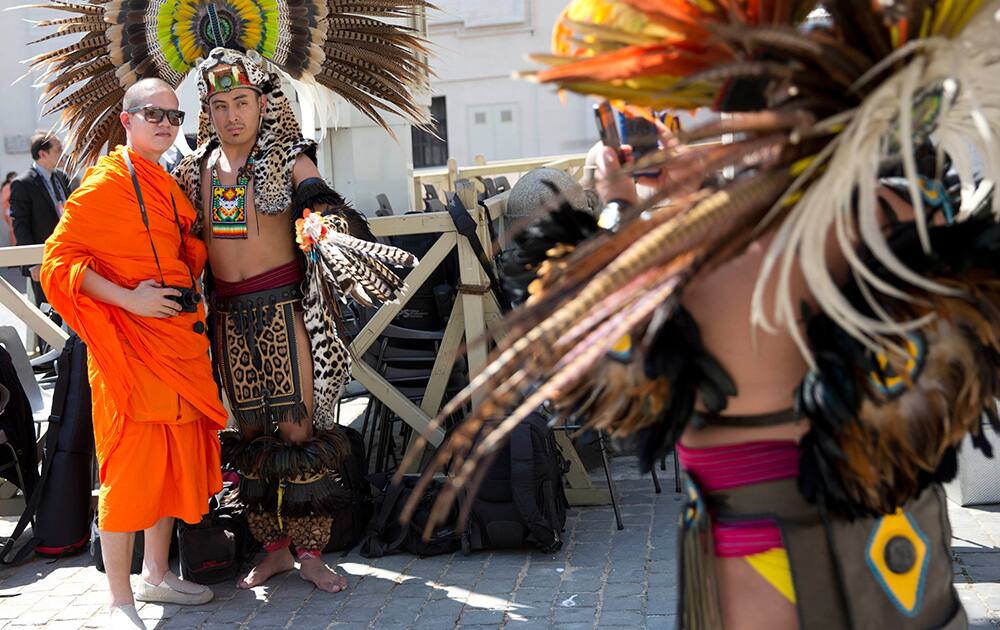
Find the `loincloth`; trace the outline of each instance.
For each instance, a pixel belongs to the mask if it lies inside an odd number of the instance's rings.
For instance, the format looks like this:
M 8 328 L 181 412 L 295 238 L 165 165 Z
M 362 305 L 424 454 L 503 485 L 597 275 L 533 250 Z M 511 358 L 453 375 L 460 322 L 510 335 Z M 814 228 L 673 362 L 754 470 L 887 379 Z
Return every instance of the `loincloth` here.
M 309 340 L 299 338 L 295 328 L 296 311 L 301 311 L 301 270 L 297 261 L 237 283 L 216 280 L 212 304 L 216 319 L 214 329 L 213 349 L 220 376 L 233 413 L 240 427 L 265 430 L 283 421 L 300 422 L 310 416 L 303 400 L 302 377 L 298 360 L 298 344 L 309 344 Z
M 771 481 L 796 478 L 798 474 L 798 448 L 796 442 L 775 440 L 694 449 L 677 444 L 677 453 L 681 466 L 705 493 L 709 493 Z M 752 568 L 790 602 L 795 604 L 795 594 L 787 555 L 778 523 L 772 518 L 754 519 L 729 523 L 713 518 L 711 525 L 712 541 L 716 558 L 744 558 Z
M 950 532 L 944 495 L 939 485 L 930 486 L 894 514 L 863 516 L 851 521 L 831 515 L 823 507 L 807 503 L 798 489 L 798 447 L 794 442 L 775 440 L 693 449 L 678 445 L 678 456 L 687 472 L 687 504 L 681 512 L 680 621 L 686 628 L 713 628 L 722 626 L 714 564 L 716 557 L 741 558 L 796 607 L 800 627 L 820 630 L 862 627 L 938 627 L 950 630 L 966 627 L 966 619 L 952 583 Z

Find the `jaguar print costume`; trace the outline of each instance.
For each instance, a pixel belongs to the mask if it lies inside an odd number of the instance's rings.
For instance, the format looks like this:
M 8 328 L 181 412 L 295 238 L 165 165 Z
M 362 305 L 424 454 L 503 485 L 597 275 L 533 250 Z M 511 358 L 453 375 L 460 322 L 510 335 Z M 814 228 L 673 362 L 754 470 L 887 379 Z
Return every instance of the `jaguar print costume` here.
M 218 47 L 199 67 L 198 93 L 205 104 L 214 93 L 247 87 L 266 97 L 250 168 L 254 211 L 270 216 L 292 211 L 310 214 L 310 207 L 331 207 L 329 222 L 319 232 L 338 232 L 337 257 L 353 264 L 324 273 L 318 269 L 323 252 L 319 247 L 298 260 L 236 283 L 215 280 L 210 300 L 214 316 L 213 333 L 214 360 L 238 428 L 224 433 L 224 459 L 241 473 L 240 496 L 251 508 L 250 528 L 269 552 L 293 544 L 300 553 L 316 554 L 326 546 L 333 517 L 352 500 L 337 471 L 351 451 L 343 429 L 336 424 L 336 405 L 350 374 L 351 355 L 338 330 L 339 304 L 322 296 L 346 297 L 354 278 L 367 288 L 372 281 L 367 265 L 378 265 L 376 276 L 383 278 L 386 267 L 365 255 L 394 249 L 373 243 L 368 245 L 349 234 L 353 226 L 359 236 L 370 237 L 366 221 L 323 181 L 312 177 L 293 190 L 292 170 L 300 154 L 315 160 L 315 143 L 302 137 L 296 118 L 275 74 L 264 71 L 258 57 Z M 179 164 L 173 173 L 199 212 L 192 234 L 203 236 L 202 174 L 213 167 L 222 146 L 205 107 L 199 120 L 198 149 Z M 299 422 L 311 417 L 314 437 L 301 444 L 284 443 L 275 429 L 281 421 Z M 307 346 L 312 359 L 313 408 L 306 409 L 297 351 Z M 390 291 L 375 294 L 390 300 L 401 285 L 391 271 Z M 295 330 L 296 315 L 301 312 L 308 339 L 300 339 Z M 324 279 L 336 275 L 341 281 L 324 286 Z M 322 220 L 313 215 L 310 225 Z
M 301 136 L 297 119 L 287 98 L 280 88 L 280 79 L 277 74 L 267 72 L 253 61 L 253 57 L 219 47 L 212 51 L 199 76 L 204 76 L 204 71 L 219 64 L 242 64 L 250 81 L 267 95 L 267 105 L 260 124 L 252 178 L 255 211 L 268 215 L 275 215 L 289 210 L 293 206 L 292 169 L 300 153 L 315 161 L 316 143 Z M 336 423 L 335 413 L 336 403 L 350 377 L 351 358 L 347 346 L 339 336 L 333 317 L 323 311 L 317 300 L 308 297 L 311 292 L 307 290 L 303 305 L 305 309 L 303 316 L 313 354 L 314 406 L 313 421 L 317 429 L 331 429 Z M 212 167 L 211 159 L 221 144 L 206 112 L 202 111 L 199 119 L 198 148 L 175 167 L 173 175 L 190 199 L 201 200 L 201 169 Z M 201 238 L 204 223 L 204 205 L 195 202 L 197 217 L 191 234 Z M 199 96 L 203 99 L 207 97 L 208 88 L 204 81 L 199 81 Z

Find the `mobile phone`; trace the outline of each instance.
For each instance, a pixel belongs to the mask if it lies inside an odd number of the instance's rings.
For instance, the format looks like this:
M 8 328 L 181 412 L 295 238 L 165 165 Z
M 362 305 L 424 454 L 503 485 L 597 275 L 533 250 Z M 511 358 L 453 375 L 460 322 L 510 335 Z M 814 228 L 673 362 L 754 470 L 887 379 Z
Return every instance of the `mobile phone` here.
M 641 117 L 633 117 L 622 115 L 620 125 L 622 132 L 622 142 L 631 146 L 633 158 L 638 161 L 643 157 L 658 150 L 660 145 L 659 131 L 653 122 Z
M 605 146 L 615 149 L 620 164 L 625 164 L 625 159 L 624 153 L 621 148 L 622 143 L 618 126 L 618 122 L 616 113 L 608 101 L 604 101 L 594 107 L 595 116 L 601 141 Z

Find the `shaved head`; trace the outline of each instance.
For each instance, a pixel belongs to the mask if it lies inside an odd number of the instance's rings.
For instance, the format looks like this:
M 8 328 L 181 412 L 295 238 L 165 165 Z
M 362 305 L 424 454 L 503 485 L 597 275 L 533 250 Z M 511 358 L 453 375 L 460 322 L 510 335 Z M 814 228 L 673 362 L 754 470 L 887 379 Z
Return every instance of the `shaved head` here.
M 127 110 L 146 105 L 150 103 L 153 96 L 161 92 L 166 91 L 172 96 L 175 108 L 177 102 L 176 93 L 172 87 L 166 82 L 161 79 L 153 77 L 140 80 L 127 89 L 123 98 L 122 105 L 123 110 Z

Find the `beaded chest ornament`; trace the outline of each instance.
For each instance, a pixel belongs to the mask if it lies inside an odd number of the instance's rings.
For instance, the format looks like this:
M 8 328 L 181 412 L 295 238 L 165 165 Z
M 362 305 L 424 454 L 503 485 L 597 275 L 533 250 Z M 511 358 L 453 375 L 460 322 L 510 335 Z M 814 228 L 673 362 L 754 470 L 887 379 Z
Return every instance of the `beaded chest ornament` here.
M 234 239 L 244 239 L 248 238 L 246 203 L 246 196 L 252 171 L 252 157 L 238 173 L 236 186 L 224 186 L 218 178 L 217 170 L 214 164 L 211 170 L 212 180 L 212 212 L 211 225 L 213 238 Z

